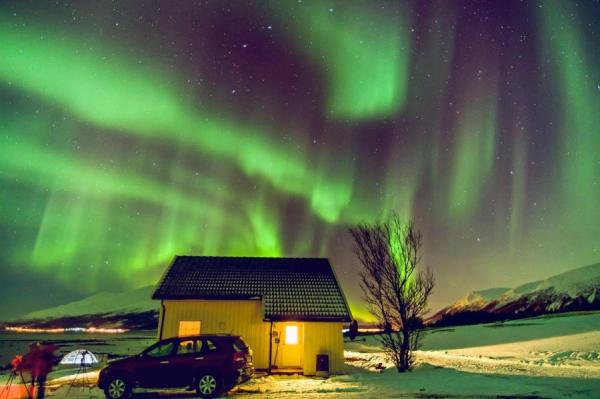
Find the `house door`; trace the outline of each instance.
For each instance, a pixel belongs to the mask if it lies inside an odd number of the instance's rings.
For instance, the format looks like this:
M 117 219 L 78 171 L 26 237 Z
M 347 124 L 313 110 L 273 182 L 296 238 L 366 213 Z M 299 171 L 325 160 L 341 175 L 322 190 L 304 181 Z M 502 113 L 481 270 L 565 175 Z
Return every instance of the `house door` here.
M 279 368 L 299 368 L 303 366 L 303 352 L 304 350 L 303 323 L 282 323 L 278 325 L 280 341 L 279 346 L 280 356 L 277 360 L 277 364 Z

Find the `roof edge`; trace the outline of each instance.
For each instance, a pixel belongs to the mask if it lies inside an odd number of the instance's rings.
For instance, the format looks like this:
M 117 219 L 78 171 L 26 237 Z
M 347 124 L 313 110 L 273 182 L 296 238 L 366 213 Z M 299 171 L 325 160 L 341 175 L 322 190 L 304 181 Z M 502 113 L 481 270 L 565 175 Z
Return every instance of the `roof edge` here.
M 300 257 L 278 256 L 229 256 L 207 255 L 175 255 L 174 260 L 177 258 L 208 258 L 231 259 L 284 259 L 313 260 L 325 260 L 329 263 L 329 258 L 325 257 Z
M 261 300 L 263 295 L 255 294 L 252 295 L 248 294 L 233 294 L 197 295 L 156 295 L 156 292 L 151 299 L 158 300 Z
M 333 274 L 336 285 L 342 297 L 350 320 L 347 321 L 352 321 L 353 319 L 352 311 L 351 310 L 344 291 L 341 285 L 336 272 L 332 264 L 331 264 L 328 259 L 327 261 Z
M 346 316 L 330 317 L 324 317 L 308 316 L 304 317 L 300 316 L 297 317 L 293 316 L 272 316 L 270 317 L 266 317 L 262 320 L 265 322 L 351 322 L 352 320 L 351 318 Z
M 174 265 L 178 255 L 174 255 L 168 267 L 166 267 L 161 277 L 155 287 L 154 293 L 152 294 L 151 299 L 154 300 L 158 299 L 162 299 L 158 294 L 157 296 L 158 292 L 172 267 Z

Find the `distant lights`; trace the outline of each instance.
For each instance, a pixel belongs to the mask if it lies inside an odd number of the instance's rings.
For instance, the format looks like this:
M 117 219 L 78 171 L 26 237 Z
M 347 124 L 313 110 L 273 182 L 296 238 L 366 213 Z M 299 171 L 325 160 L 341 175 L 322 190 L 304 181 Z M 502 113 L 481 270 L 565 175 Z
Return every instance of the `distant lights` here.
M 19 332 L 26 332 L 37 333 L 41 332 L 46 333 L 60 333 L 66 331 L 62 328 L 44 329 L 40 328 L 36 328 L 16 327 L 12 327 L 8 326 L 4 328 L 6 331 Z
M 129 331 L 128 329 L 118 328 L 107 328 L 85 327 L 56 328 L 52 328 L 46 329 L 42 328 L 16 327 L 8 326 L 4 328 L 7 331 L 23 333 L 57 333 L 72 332 L 95 333 L 102 333 L 113 334 L 124 333 Z

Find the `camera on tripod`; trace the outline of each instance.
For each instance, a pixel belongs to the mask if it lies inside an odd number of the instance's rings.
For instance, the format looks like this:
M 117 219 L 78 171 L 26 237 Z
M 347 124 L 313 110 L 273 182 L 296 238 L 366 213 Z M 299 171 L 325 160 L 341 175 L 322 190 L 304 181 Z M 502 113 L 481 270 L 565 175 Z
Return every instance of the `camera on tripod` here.
M 18 376 L 27 393 L 28 398 L 32 398 L 34 394 L 34 389 L 37 384 L 37 398 L 44 398 L 46 376 L 51 372 L 58 359 L 55 353 L 57 347 L 53 344 L 42 345 L 41 343 L 37 342 L 30 345 L 28 353 L 24 355 L 17 355 L 11 362 L 11 372 L 9 378 L 4 386 L 0 391 L 0 399 L 5 393 L 8 397 L 16 377 Z M 25 380 L 24 374 L 29 374 L 32 380 L 29 383 Z

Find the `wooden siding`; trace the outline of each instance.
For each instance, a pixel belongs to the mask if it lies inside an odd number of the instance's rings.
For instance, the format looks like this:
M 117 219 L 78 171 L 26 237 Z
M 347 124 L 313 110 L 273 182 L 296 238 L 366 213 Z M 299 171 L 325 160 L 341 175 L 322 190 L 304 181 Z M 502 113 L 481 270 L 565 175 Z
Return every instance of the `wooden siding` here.
M 316 371 L 316 354 L 329 354 L 329 369 L 331 374 L 340 374 L 345 372 L 343 335 L 342 333 L 343 323 L 339 322 L 304 322 L 304 375 L 314 375 Z
M 163 339 L 178 335 L 179 321 L 201 321 L 201 334 L 222 333 L 229 333 L 242 336 L 253 351 L 254 364 L 257 369 L 268 369 L 268 363 L 270 323 L 263 321 L 263 312 L 260 300 L 164 300 L 165 312 L 163 331 Z M 302 362 L 304 374 L 309 375 L 314 375 L 316 371 L 316 354 L 329 354 L 330 371 L 333 375 L 344 372 L 342 322 L 301 322 L 297 324 L 303 329 L 303 342 L 299 343 L 303 348 Z M 275 328 L 283 326 L 287 323 L 274 323 Z M 159 334 L 162 325 L 159 325 Z M 275 351 L 275 343 L 272 350 Z
M 201 321 L 201 334 L 222 333 L 229 333 L 242 336 L 243 338 L 253 350 L 254 363 L 256 368 L 268 368 L 269 324 L 262 321 L 261 301 L 257 300 L 165 300 L 165 316 L 163 338 L 176 336 L 178 332 L 179 321 L 190 321 L 197 320 Z

